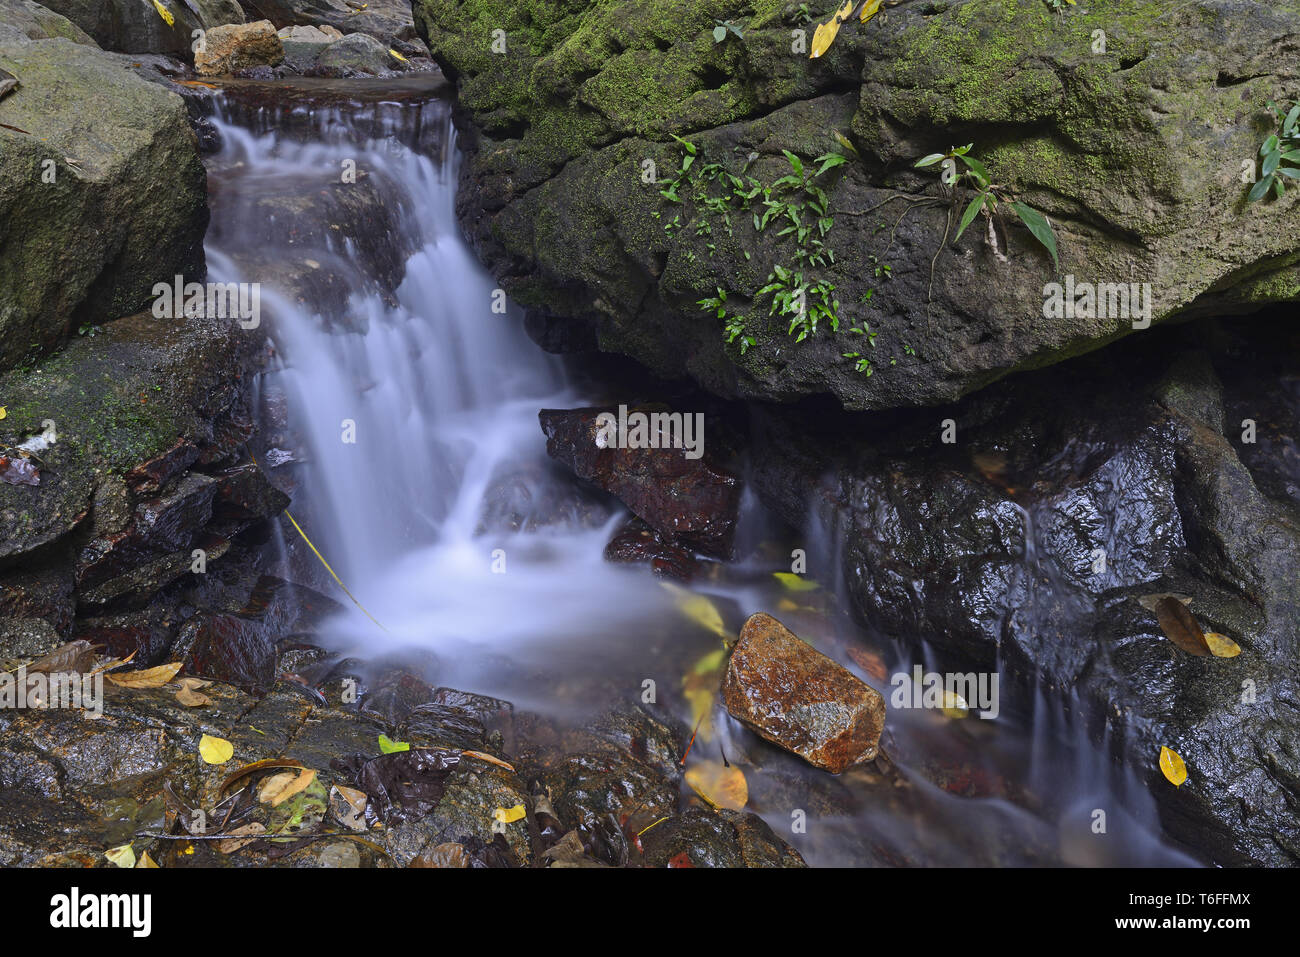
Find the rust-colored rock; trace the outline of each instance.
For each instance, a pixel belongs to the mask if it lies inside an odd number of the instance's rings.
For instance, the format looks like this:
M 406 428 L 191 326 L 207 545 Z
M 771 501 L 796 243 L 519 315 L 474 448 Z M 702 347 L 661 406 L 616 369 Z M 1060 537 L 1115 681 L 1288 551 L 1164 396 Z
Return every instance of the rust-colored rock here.
M 203 48 L 195 53 L 195 69 L 201 75 L 218 75 L 231 74 L 244 69 L 262 66 L 274 66 L 284 61 L 284 51 L 281 39 L 269 19 L 246 24 L 228 24 L 215 27 L 206 31 Z
M 767 740 L 804 758 L 814 766 L 836 773 L 875 757 L 885 718 L 884 697 L 840 665 L 812 648 L 769 615 L 759 613 L 747 619 L 727 668 L 722 686 L 723 700 L 730 714 Z

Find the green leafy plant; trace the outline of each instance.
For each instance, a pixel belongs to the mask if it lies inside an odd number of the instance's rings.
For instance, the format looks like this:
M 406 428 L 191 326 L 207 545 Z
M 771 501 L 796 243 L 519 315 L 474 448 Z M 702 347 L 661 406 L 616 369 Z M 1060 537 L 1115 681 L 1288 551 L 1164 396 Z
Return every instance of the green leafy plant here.
M 715 44 L 719 44 L 725 41 L 729 33 L 735 36 L 740 40 L 744 40 L 744 36 L 740 27 L 731 20 L 724 21 L 715 19 L 715 27 L 712 32 Z
M 1076 6 L 1076 0 L 1046 0 L 1048 6 L 1054 13 L 1064 13 L 1068 6 Z
M 1278 122 L 1278 130 L 1269 135 L 1259 149 L 1260 163 L 1260 175 L 1248 194 L 1248 203 L 1262 200 L 1272 192 L 1277 199 L 1285 195 L 1285 179 L 1300 180 L 1300 103 L 1278 105 L 1270 100 L 1266 105 Z
M 1010 208 L 1035 238 L 1049 253 L 1055 266 L 1059 266 L 1056 238 L 1049 220 L 1042 213 L 1015 199 L 1009 190 L 993 182 L 988 170 L 980 161 L 969 155 L 973 143 L 944 153 L 929 154 L 916 162 L 915 168 L 924 168 L 943 163 L 948 170 L 955 170 L 959 161 L 964 167 L 951 182 L 964 181 L 974 194 L 962 214 L 954 240 L 958 240 L 978 215 L 983 214 L 988 222 L 988 240 L 999 259 L 1006 259 L 999 247 L 994 223 L 996 215 L 1004 208 Z

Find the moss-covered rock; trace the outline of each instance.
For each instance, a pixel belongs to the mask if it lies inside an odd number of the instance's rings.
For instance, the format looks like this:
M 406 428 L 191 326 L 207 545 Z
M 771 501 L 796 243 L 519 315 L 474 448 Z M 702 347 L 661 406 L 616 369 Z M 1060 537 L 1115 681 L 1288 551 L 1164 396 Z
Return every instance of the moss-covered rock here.
M 0 101 L 0 234 L 0 370 L 40 356 L 83 327 L 125 316 L 150 304 L 152 286 L 182 273 L 188 280 L 203 278 L 202 236 L 207 222 L 205 176 L 181 98 L 130 73 L 121 59 L 81 43 L 60 39 L 0 41 L 0 66 L 20 79 L 20 87 Z
M 825 57 L 811 61 L 798 45 L 813 29 L 794 4 L 754 3 L 744 8 L 714 0 L 527 0 L 415 0 L 416 25 L 445 73 L 457 82 L 472 155 L 464 167 L 460 210 L 481 255 L 515 298 L 541 312 L 595 328 L 602 349 L 630 354 L 662 374 L 687 374 L 721 394 L 782 400 L 829 392 L 851 408 L 888 408 L 947 402 L 1014 371 L 1047 365 L 1141 330 L 1143 317 L 1111 313 L 1087 317 L 1044 315 L 1049 282 L 1149 284 L 1152 325 L 1170 317 L 1297 299 L 1295 195 L 1247 207 L 1243 179 L 1271 122 L 1264 103 L 1300 95 L 1289 39 L 1300 26 L 1300 3 L 1187 5 L 1157 17 L 1140 0 L 1101 0 L 1055 15 L 1042 0 L 973 0 L 892 8 L 864 26 L 848 24 Z M 782 149 L 810 161 L 827 152 L 843 151 L 851 161 L 819 177 L 834 222 L 824 238 L 836 258 L 803 273 L 836 286 L 838 333 L 825 327 L 797 345 L 761 290 L 773 265 L 794 266 L 799 244 L 750 227 L 755 204 L 732 198 L 710 210 L 703 199 L 724 194 L 700 171 L 711 162 L 768 186 L 789 171 Z M 1002 189 L 1051 218 L 1060 252 L 1059 269 L 1007 207 L 999 216 L 993 245 L 982 217 L 956 244 L 951 238 L 971 192 L 941 189 L 935 170 L 914 170 L 916 158 L 968 143 Z M 697 303 L 727 291 L 729 317 L 743 317 L 744 334 L 728 345 L 715 310 Z M 697 151 L 673 203 L 660 193 L 680 173 L 685 153 L 673 136 L 689 139 Z M 713 28 L 731 19 L 742 32 L 715 43 Z

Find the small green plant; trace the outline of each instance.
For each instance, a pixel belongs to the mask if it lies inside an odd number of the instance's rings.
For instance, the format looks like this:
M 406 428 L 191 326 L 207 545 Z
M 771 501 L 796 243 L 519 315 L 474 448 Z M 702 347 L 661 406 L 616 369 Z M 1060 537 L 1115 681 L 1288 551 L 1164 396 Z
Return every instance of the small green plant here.
M 1248 193 L 1248 203 L 1263 200 L 1271 191 L 1278 199 L 1285 194 L 1285 178 L 1300 180 L 1300 103 L 1278 105 L 1270 100 L 1266 106 L 1276 119 L 1279 127 L 1277 131 L 1269 135 L 1259 149 L 1261 159 L 1260 176 Z
M 94 337 L 100 330 L 100 327 L 91 323 L 84 323 L 78 327 L 78 336 Z
M 915 168 L 924 168 L 942 163 L 944 182 L 952 186 L 963 179 L 974 194 L 962 215 L 954 241 L 958 240 L 977 215 L 984 213 L 988 223 L 988 240 L 999 259 L 1006 259 L 999 247 L 994 223 L 996 215 L 1004 206 L 1009 206 L 1034 237 L 1049 253 L 1055 266 L 1059 266 L 1056 240 L 1051 224 L 1043 214 L 1023 203 L 1011 198 L 1011 193 L 1004 187 L 994 184 L 988 170 L 980 161 L 969 155 L 973 143 L 944 153 L 929 154 L 916 162 Z M 956 170 L 958 161 L 965 167 L 959 174 Z
M 1046 0 L 1048 7 L 1055 13 L 1064 13 L 1067 6 L 1076 6 L 1076 0 Z
M 725 41 L 729 33 L 734 35 L 738 40 L 744 40 L 743 32 L 737 24 L 730 20 L 723 21 L 715 19 L 715 27 L 712 32 L 715 44 L 719 44 Z
M 789 319 L 788 334 L 794 336 L 797 343 L 816 333 L 819 323 L 824 319 L 834 332 L 839 330 L 839 302 L 834 296 L 835 285 L 824 279 L 806 279 L 802 271 L 789 269 L 777 264 L 768 275 L 766 285 L 759 290 L 757 297 L 770 294 L 772 298 L 768 314 Z

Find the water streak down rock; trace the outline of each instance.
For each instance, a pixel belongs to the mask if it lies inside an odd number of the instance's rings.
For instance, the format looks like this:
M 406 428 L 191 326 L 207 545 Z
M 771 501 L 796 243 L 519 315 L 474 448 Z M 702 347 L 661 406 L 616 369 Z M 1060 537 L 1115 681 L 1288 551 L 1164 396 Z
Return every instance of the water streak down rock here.
M 765 739 L 800 756 L 815 766 L 836 773 L 875 757 L 885 718 L 885 703 L 881 695 L 850 672 L 797 637 L 773 617 L 759 612 L 746 621 L 727 667 L 722 686 L 723 699 L 730 714 Z

